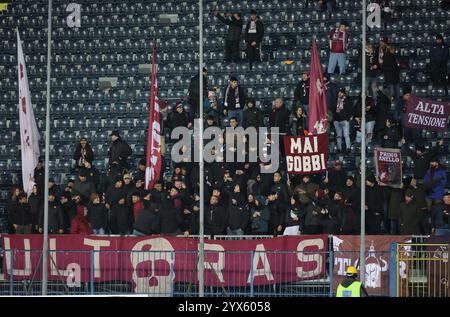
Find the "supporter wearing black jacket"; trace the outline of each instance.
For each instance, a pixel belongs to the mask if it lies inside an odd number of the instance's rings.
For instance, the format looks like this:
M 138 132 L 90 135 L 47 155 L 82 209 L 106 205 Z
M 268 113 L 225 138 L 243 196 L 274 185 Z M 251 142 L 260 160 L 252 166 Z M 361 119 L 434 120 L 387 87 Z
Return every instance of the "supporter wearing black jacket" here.
M 141 236 L 145 235 L 160 234 L 160 217 L 159 217 L 161 209 L 161 203 L 151 203 L 144 199 L 144 209 L 140 212 L 134 225 L 134 229 L 133 234 Z
M 333 163 L 333 168 L 329 169 L 328 173 L 328 177 L 324 180 L 324 182 L 333 193 L 336 192 L 340 192 L 342 191 L 346 181 L 347 177 L 347 175 L 344 169 L 343 170 L 342 162 L 336 159 Z
M 286 183 L 282 181 L 282 177 L 281 172 L 275 172 L 273 175 L 273 183 L 271 188 L 271 192 L 276 192 L 278 196 L 279 201 L 283 203 L 284 205 L 288 205 L 290 200 L 290 195 L 288 187 Z
M 123 196 L 119 197 L 117 203 L 111 207 L 110 218 L 110 225 L 111 233 L 113 234 L 126 235 L 131 234 L 132 225 L 132 221 L 133 215 L 131 210 L 126 204 L 126 198 L 124 194 Z
M 34 170 L 34 176 L 33 176 L 35 184 L 37 185 L 39 194 L 43 197 L 44 190 L 45 174 L 45 169 L 43 159 L 40 157 L 37 165 Z
M 62 209 L 60 205 L 56 200 L 56 196 L 53 192 L 49 192 L 48 201 L 49 199 L 48 206 L 48 233 L 53 234 L 60 234 L 64 233 L 64 224 L 63 213 Z M 42 233 L 43 231 L 44 213 L 44 209 L 42 208 L 40 213 L 39 220 L 40 220 L 39 225 L 39 232 Z
M 189 89 L 189 99 L 188 99 L 191 106 L 192 106 L 191 111 L 194 117 L 198 117 L 196 115 L 199 111 L 200 96 L 199 98 L 200 89 L 199 91 L 200 85 L 200 80 L 198 72 L 196 75 L 192 77 L 190 82 Z M 207 69 L 203 67 L 203 98 L 207 100 L 208 94 L 207 73 Z
M 224 208 L 218 204 L 218 197 L 213 195 L 210 199 L 210 205 L 205 208 L 204 222 L 205 224 L 205 234 L 210 235 L 221 235 L 224 233 L 226 222 L 226 214 Z
M 430 51 L 430 61 L 432 80 L 434 86 L 437 87 L 443 86 L 447 91 L 447 70 L 448 70 L 447 66 L 449 59 L 449 46 L 445 43 L 442 35 L 438 34 L 436 37 L 436 41 Z
M 92 227 L 94 234 L 105 234 L 108 228 L 108 211 L 103 203 L 101 203 L 100 198 L 98 194 L 95 193 L 90 196 L 90 202 L 87 207 L 88 209 L 88 217 Z
M 305 70 L 304 72 L 303 70 L 302 78 L 298 83 L 295 89 L 294 94 L 294 104 L 297 106 L 301 106 L 305 113 L 308 113 L 309 107 L 308 109 L 309 101 L 309 95 L 310 83 L 309 72 Z
M 60 200 L 63 216 L 64 225 L 63 225 L 65 233 L 69 233 L 72 220 L 76 217 L 77 213 L 77 208 L 78 204 L 80 201 L 80 197 L 76 195 L 77 196 L 71 197 L 70 193 L 65 193 L 61 196 Z
M 227 210 L 227 235 L 243 235 L 244 231 L 248 224 L 250 217 L 249 210 L 245 208 L 245 201 L 243 196 L 236 193 L 231 195 Z
M 283 229 L 285 216 L 285 212 L 288 207 L 288 205 L 281 201 L 277 193 L 272 191 L 268 196 L 268 202 L 267 206 L 270 214 L 269 227 L 269 234 L 272 234 L 276 236 L 283 234 Z
M 219 11 L 215 11 L 214 14 L 221 22 L 229 26 L 227 36 L 225 42 L 225 62 L 239 62 L 239 48 L 241 32 L 242 32 L 243 22 L 239 13 L 234 13 L 232 14 L 228 13 L 225 15 L 227 18 L 224 17 L 217 12 Z
M 11 210 L 11 221 L 14 227 L 16 234 L 31 234 L 32 224 L 32 218 L 30 206 L 27 201 L 27 197 L 25 193 L 20 193 L 17 198 L 19 203 L 14 206 L 16 207 Z
M 162 183 L 158 181 L 154 183 L 154 187 L 150 192 L 152 202 L 157 203 L 162 203 L 163 198 L 164 194 L 164 188 Z
M 184 208 L 181 199 L 178 199 L 180 192 L 176 187 L 170 189 L 169 195 L 163 201 L 159 215 L 160 216 L 161 234 L 168 235 L 176 235 L 181 233 L 181 227 L 182 223 L 181 212 Z
M 300 202 L 293 197 L 291 197 L 290 200 L 290 204 L 288 208 L 286 210 L 284 218 L 284 223 L 286 228 L 293 227 L 297 227 L 299 232 L 302 232 L 303 229 L 302 216 L 304 214 L 304 210 Z
M 436 156 L 440 148 L 443 144 L 443 140 L 440 140 L 436 146 L 428 151 L 427 151 L 423 145 L 416 145 L 415 152 L 408 147 L 404 145 L 403 148 L 406 152 L 409 157 L 410 157 L 414 164 L 413 170 L 415 179 L 423 179 L 426 173 L 429 168 L 431 159 Z M 404 143 L 404 140 L 401 141 Z
M 123 182 L 121 178 L 117 178 L 115 181 L 114 185 L 107 190 L 105 198 L 106 206 L 107 208 L 111 210 L 114 206 L 118 204 L 118 202 L 122 197 L 126 198 L 127 194 L 126 190 L 123 186 Z
M 247 108 L 248 109 L 244 110 L 243 117 L 243 121 L 242 125 L 245 129 L 249 127 L 253 127 L 257 129 L 264 126 L 264 118 L 263 114 L 261 110 L 255 106 L 255 99 L 253 98 L 248 98 L 247 101 Z
M 397 124 L 393 118 L 388 118 L 386 121 L 386 128 L 385 133 L 383 139 L 383 143 L 382 143 L 384 148 L 398 148 L 398 144 L 400 139 L 399 130 L 399 128 Z
M 304 112 L 303 108 L 299 105 L 300 106 L 296 106 L 294 113 L 290 115 L 290 125 L 289 123 L 290 130 L 290 134 L 293 135 L 303 136 L 304 135 L 306 130 L 308 130 L 308 119 Z
M 250 65 L 250 69 L 252 69 L 254 62 L 261 62 L 261 46 L 264 35 L 264 25 L 259 19 L 255 10 L 250 11 L 250 19 L 247 24 L 245 31 L 245 37 L 247 49 L 246 48 L 247 53 L 247 57 Z
M 340 192 L 335 192 L 333 199 L 328 204 L 327 208 L 328 212 L 325 217 L 323 225 L 324 229 L 323 233 L 332 234 L 340 234 L 343 230 L 344 225 L 346 221 L 345 217 L 346 213 L 343 194 Z
M 94 155 L 90 144 L 86 138 L 82 137 L 77 145 L 74 153 L 73 158 L 75 160 L 77 168 L 84 167 L 85 162 L 88 162 L 92 164 L 92 163 L 94 159 Z
M 193 235 L 197 235 L 199 231 L 199 220 L 200 200 L 200 196 L 197 194 L 195 194 L 193 203 L 191 205 L 184 208 L 182 218 L 182 232 L 183 230 L 185 236 Z
M 32 233 L 33 233 L 37 232 L 38 228 L 39 218 L 41 208 L 43 208 L 43 201 L 42 197 L 38 192 L 37 186 L 35 184 L 32 189 L 32 193 L 30 195 L 28 199 L 28 203 L 30 204 L 30 211 L 32 218 Z
M 274 127 L 278 127 L 279 131 L 279 133 L 288 133 L 289 131 L 289 122 L 290 112 L 285 106 L 282 99 L 278 97 L 275 101 L 275 106 L 270 115 L 269 120 L 269 125 L 272 129 Z
M 112 141 L 112 145 L 108 153 L 109 157 L 109 165 L 116 163 L 120 166 L 126 168 L 127 166 L 127 158 L 132 155 L 132 150 L 128 143 L 121 138 L 118 131 L 114 131 L 111 133 Z
M 182 104 L 181 103 L 177 103 L 174 110 L 170 115 L 167 122 L 169 127 L 172 129 L 179 127 L 183 127 L 190 128 L 192 127 L 192 120 L 190 114 L 186 112 Z
M 311 200 L 309 200 L 308 204 L 304 210 L 302 214 L 303 230 L 302 234 L 308 234 L 306 235 L 314 234 L 318 234 L 322 233 L 322 218 L 326 208 L 325 204 L 323 202 L 324 194 L 324 190 L 318 189 L 315 193 Z
M 381 223 L 383 211 L 383 197 L 381 189 L 376 182 L 375 177 L 368 177 L 366 183 L 366 229 L 368 234 L 376 235 L 381 233 Z

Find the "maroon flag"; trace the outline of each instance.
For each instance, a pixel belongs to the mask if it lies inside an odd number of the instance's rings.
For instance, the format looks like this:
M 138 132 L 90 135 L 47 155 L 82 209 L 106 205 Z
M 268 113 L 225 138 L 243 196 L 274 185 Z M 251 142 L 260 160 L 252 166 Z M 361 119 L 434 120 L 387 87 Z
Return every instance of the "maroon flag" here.
M 414 95 L 411 95 L 407 106 L 403 122 L 405 127 L 432 131 L 443 132 L 446 130 L 448 123 L 448 119 L 450 115 L 450 102 L 444 101 L 436 101 L 418 97 Z
M 309 106 L 309 132 L 312 134 L 319 134 L 326 133 L 327 121 L 327 105 L 326 92 L 320 60 L 317 50 L 315 38 L 313 36 L 310 76 Z
M 159 180 L 160 176 L 162 163 L 161 148 L 161 136 L 160 115 L 160 111 L 158 95 L 158 90 L 155 59 L 155 49 L 153 46 L 152 55 L 152 70 L 151 87 L 150 100 L 149 121 L 147 143 L 146 165 L 145 186 L 146 189 L 152 189 L 155 181 Z

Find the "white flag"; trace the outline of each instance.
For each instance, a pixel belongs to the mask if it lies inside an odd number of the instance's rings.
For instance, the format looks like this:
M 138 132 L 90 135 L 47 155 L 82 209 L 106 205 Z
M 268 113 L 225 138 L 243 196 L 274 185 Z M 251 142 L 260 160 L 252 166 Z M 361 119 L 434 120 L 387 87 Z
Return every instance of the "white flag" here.
M 28 194 L 30 194 L 34 183 L 32 180 L 35 168 L 38 162 L 39 154 L 39 134 L 37 128 L 32 106 L 28 81 L 21 41 L 20 40 L 19 32 L 17 29 L 18 66 L 18 73 L 19 101 L 18 105 L 20 124 L 21 148 L 22 170 L 23 185 L 24 191 Z

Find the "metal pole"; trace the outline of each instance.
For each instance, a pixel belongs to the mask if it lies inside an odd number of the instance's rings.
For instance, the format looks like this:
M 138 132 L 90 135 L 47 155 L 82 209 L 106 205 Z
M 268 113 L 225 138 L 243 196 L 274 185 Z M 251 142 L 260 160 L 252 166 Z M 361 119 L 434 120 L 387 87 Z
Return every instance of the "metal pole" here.
M 46 114 L 46 121 L 45 144 L 45 161 L 44 204 L 44 223 L 43 230 L 44 234 L 43 241 L 43 255 L 42 259 L 43 263 L 42 268 L 43 272 L 42 277 L 42 294 L 43 296 L 47 295 L 47 285 L 48 273 L 47 269 L 48 267 L 47 263 L 48 249 L 48 195 L 49 165 L 50 137 L 50 89 L 51 67 L 51 33 L 52 31 L 51 26 L 52 4 L 52 0 L 48 0 L 48 30 L 47 53 L 47 91 Z
M 203 12 L 203 0 L 199 0 L 199 97 L 199 152 L 199 173 L 200 189 L 199 187 L 200 195 L 199 232 L 200 236 L 199 243 L 199 297 L 204 297 L 204 173 L 203 150 L 203 70 Z
M 362 0 L 362 5 L 362 85 L 361 96 L 362 100 L 361 104 L 362 108 L 361 125 L 361 196 L 361 221 L 360 244 L 360 259 L 359 263 L 360 275 L 360 281 L 365 282 L 365 207 L 366 203 L 365 198 L 366 176 L 366 126 L 365 128 L 366 120 L 365 116 L 366 90 L 366 56 L 365 52 L 366 46 L 366 0 Z

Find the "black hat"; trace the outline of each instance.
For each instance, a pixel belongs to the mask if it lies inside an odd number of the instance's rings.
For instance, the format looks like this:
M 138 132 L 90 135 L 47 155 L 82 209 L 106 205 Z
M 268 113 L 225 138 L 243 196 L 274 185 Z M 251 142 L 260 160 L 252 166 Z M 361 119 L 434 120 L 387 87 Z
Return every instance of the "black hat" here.
M 207 120 L 214 120 L 215 119 L 213 115 L 208 115 L 207 118 Z
M 340 24 L 341 25 L 349 26 L 349 23 L 348 22 L 344 20 L 345 21 L 341 21 Z
M 440 161 L 438 157 L 436 156 L 434 157 L 429 161 L 431 162 L 435 162 L 440 163 Z
M 411 85 L 407 84 L 406 84 L 402 86 L 402 89 L 403 95 L 408 94 L 410 94 L 412 92 L 412 88 Z
M 141 160 L 140 158 L 138 165 L 146 165 L 146 159 L 142 158 Z
M 38 161 L 39 163 L 43 163 L 44 161 L 44 157 L 43 156 L 39 156 Z
M 71 199 L 71 194 L 68 192 L 64 192 L 61 196 L 60 198 L 65 198 L 70 201 Z
M 444 39 L 442 35 L 441 34 L 437 34 L 436 36 L 436 40 L 438 40 L 439 39 L 443 41 Z
M 233 76 L 231 76 L 230 79 L 230 81 L 238 81 L 237 77 Z
M 252 9 L 250 12 L 251 15 L 257 15 L 257 14 L 256 10 Z
M 351 176 L 347 176 L 346 179 L 346 180 L 350 180 L 349 179 L 353 182 L 355 181 L 354 177 L 350 175 Z
M 374 175 L 370 175 L 367 177 L 367 181 L 368 181 L 372 183 L 376 183 L 376 180 Z
M 114 179 L 114 183 L 116 183 L 120 181 L 123 182 L 123 178 L 120 176 L 116 176 Z
M 85 169 L 83 168 L 79 170 L 78 176 L 83 177 L 87 177 L 88 175 L 88 171 Z
M 112 131 L 112 132 L 110 136 L 115 136 L 120 137 L 120 135 L 118 131 L 116 130 Z
M 138 191 L 133 191 L 131 194 L 131 196 L 135 196 L 140 197 L 140 195 Z
M 424 151 L 426 150 L 424 145 L 417 145 L 416 148 L 416 150 L 418 150 L 422 152 L 426 152 Z
M 255 104 L 255 99 L 252 97 L 248 97 L 247 100 L 247 104 L 250 103 Z

